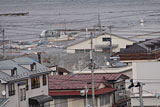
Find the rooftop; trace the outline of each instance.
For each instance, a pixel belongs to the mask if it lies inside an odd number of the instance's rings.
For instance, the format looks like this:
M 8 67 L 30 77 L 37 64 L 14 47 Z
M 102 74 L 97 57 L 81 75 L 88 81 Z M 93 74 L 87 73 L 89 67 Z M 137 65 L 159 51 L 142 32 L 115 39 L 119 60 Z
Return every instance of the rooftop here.
M 11 81 L 20 79 L 25 78 L 27 78 L 33 75 L 38 75 L 42 73 L 46 73 L 51 71 L 50 69 L 37 62 L 36 62 L 29 58 L 25 57 L 19 57 L 21 58 L 17 58 L 10 60 L 0 61 L 0 79 L 4 80 L 5 81 Z M 26 64 L 24 65 L 29 64 L 33 64 L 31 63 L 36 63 L 36 69 L 35 71 L 31 71 L 31 70 L 26 68 L 21 65 Z M 11 76 L 5 72 L 3 72 L 3 70 L 7 70 L 7 72 L 12 69 L 15 68 L 16 68 L 17 72 L 17 75 L 13 76 Z
M 57 75 L 49 76 L 49 89 L 52 90 L 52 89 L 57 90 L 61 90 L 59 89 L 63 90 L 70 89 L 75 90 L 80 89 L 84 89 L 87 83 L 87 87 L 90 88 L 91 88 L 91 74 L 85 74 L 87 75 L 82 74 L 84 75 Z M 115 81 L 121 78 L 125 79 L 129 78 L 128 77 L 122 74 L 95 74 L 95 88 L 97 89 L 100 85 L 101 83 L 105 83 L 107 87 L 108 85 L 109 87 L 108 81 Z

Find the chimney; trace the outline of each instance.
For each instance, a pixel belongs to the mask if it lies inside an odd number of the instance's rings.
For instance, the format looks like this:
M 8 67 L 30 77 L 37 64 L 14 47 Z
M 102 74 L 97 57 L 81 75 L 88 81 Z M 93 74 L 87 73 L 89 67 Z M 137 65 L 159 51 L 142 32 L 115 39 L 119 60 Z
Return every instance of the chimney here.
M 41 65 L 41 52 L 37 52 L 38 57 L 38 61 Z

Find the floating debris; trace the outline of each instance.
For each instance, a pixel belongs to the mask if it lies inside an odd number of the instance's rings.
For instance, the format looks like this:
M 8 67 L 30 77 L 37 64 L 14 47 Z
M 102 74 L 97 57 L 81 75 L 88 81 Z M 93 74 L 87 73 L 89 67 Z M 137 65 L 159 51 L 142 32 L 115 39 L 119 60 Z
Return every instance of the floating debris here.
M 0 14 L 0 16 L 25 16 L 29 14 L 29 12 L 23 12 L 21 13 L 8 13 Z

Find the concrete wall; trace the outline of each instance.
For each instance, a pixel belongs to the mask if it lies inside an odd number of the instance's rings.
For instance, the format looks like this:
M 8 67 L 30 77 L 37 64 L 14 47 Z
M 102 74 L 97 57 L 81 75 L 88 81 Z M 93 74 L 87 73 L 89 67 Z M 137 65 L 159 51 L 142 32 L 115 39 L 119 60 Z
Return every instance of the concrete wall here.
M 144 107 L 147 106 L 148 107 L 159 107 L 160 106 L 160 99 L 156 98 L 143 98 L 144 103 Z M 138 102 L 139 98 L 132 98 L 131 102 L 132 100 L 131 104 L 132 102 L 132 106 L 130 107 L 139 106 L 140 106 L 140 102 L 139 101 Z M 159 105 L 159 106 L 158 106 L 158 105 Z
M 135 62 L 131 65 L 133 65 L 133 78 L 134 82 L 142 82 L 146 84 L 144 85 L 143 86 L 143 97 L 149 97 L 147 98 L 142 99 L 144 100 L 144 106 L 148 105 L 148 106 L 152 105 L 156 105 L 155 101 L 156 101 L 155 95 L 156 93 L 160 93 L 160 71 L 159 73 L 160 67 L 160 62 L 152 61 L 153 62 L 149 61 L 151 62 Z M 135 98 L 132 98 L 131 100 L 132 106 L 137 105 L 140 103 L 138 102 L 137 102 Z M 138 88 L 134 88 L 130 90 L 132 90 L 132 93 L 137 93 L 138 91 L 139 93 Z M 138 96 L 138 94 L 134 94 L 134 96 Z M 160 102 L 156 102 L 159 104 L 160 106 Z
M 134 44 L 133 43 L 133 42 L 126 39 L 124 39 L 113 35 L 111 36 L 112 40 L 112 45 L 118 45 L 118 47 L 114 49 L 113 48 L 113 52 L 119 52 L 120 50 L 120 48 L 125 48 L 127 44 L 128 45 Z M 75 53 L 75 49 L 90 49 L 90 40 L 89 40 L 82 42 L 75 45 L 71 46 L 67 48 L 67 53 Z M 107 35 L 98 36 L 97 38 L 93 38 L 93 47 L 95 50 L 95 46 L 103 45 L 107 45 L 105 46 L 109 45 L 109 42 L 106 42 L 102 41 L 102 38 L 105 37 L 110 37 L 110 35 L 105 34 Z M 96 48 L 96 51 L 102 51 L 102 49 L 98 48 L 100 49 Z
M 78 98 L 69 98 L 68 101 L 68 107 L 84 107 L 84 101 L 85 99 L 80 98 L 82 99 Z

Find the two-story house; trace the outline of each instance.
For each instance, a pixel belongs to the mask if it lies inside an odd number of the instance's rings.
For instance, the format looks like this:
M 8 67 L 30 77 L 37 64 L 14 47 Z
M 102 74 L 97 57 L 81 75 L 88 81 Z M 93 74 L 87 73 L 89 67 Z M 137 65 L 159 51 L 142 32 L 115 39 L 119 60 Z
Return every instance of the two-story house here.
M 53 98 L 53 102 L 51 102 L 51 107 L 86 107 L 86 103 L 87 102 L 89 106 L 87 106 L 88 107 L 92 106 L 92 91 L 91 78 L 91 74 L 83 74 L 79 75 L 55 75 L 49 76 L 49 93 Z M 95 103 L 96 107 L 113 107 L 111 106 L 118 107 L 128 107 L 129 102 L 130 102 L 129 98 L 125 96 L 126 92 L 125 91 L 125 80 L 129 77 L 122 74 L 95 74 Z M 87 92 L 85 92 L 83 94 L 83 90 Z
M 0 64 L 0 98 L 7 99 L 5 105 L 5 107 L 45 107 L 47 104 L 47 107 L 51 106 L 50 105 L 49 101 L 53 100 L 51 99 L 53 98 L 48 95 L 48 75 L 51 71 L 50 69 L 36 62 L 29 58 L 25 57 L 19 57 L 21 58 L 17 58 L 10 60 L 1 61 Z

